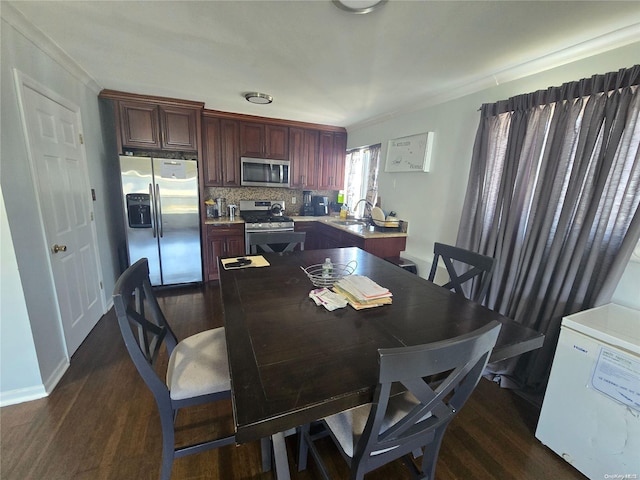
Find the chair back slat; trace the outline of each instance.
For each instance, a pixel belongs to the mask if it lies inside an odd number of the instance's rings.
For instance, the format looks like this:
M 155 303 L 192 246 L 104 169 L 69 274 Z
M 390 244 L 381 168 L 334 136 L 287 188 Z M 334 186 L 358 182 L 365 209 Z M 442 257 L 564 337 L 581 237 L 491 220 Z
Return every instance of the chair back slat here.
M 283 252 L 292 252 L 298 245 L 300 250 L 304 250 L 304 245 L 306 237 L 306 232 L 254 232 L 247 235 L 251 254 L 257 254 L 257 247 L 259 247 L 265 252 L 274 252 L 272 245 L 285 245 Z
M 461 294 L 477 302 L 482 302 L 486 296 L 493 273 L 495 262 L 494 258 L 464 249 L 436 242 L 434 246 L 434 257 L 428 279 L 433 282 L 436 275 L 438 262 L 441 258 L 449 276 L 449 281 L 443 287 Z
M 127 313 L 131 324 L 137 327 L 138 333 L 138 340 L 140 347 L 150 364 L 155 364 L 155 360 L 162 344 L 167 333 L 167 327 L 161 327 L 151 322 L 134 310 L 129 310 Z

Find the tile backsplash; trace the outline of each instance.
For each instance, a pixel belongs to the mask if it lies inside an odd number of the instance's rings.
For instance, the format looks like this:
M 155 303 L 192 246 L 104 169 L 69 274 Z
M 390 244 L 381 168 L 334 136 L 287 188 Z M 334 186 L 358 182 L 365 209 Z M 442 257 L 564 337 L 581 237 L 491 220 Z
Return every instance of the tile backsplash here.
M 240 200 L 281 200 L 285 202 L 285 215 L 295 215 L 299 214 L 302 207 L 303 194 L 303 190 L 271 187 L 206 187 L 202 200 L 209 198 L 216 199 L 214 198 L 222 197 L 226 199 L 226 205 L 234 204 L 239 205 Z M 329 202 L 336 202 L 338 191 L 312 191 L 312 195 L 321 195 L 329 197 Z M 296 203 L 291 202 L 294 196 L 296 199 Z

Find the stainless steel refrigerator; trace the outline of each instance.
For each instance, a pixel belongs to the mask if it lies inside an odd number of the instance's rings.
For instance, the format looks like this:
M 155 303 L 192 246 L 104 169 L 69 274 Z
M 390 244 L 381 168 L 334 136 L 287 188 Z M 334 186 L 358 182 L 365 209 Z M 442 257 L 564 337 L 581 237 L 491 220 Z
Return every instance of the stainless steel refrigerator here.
M 202 281 L 202 270 L 199 213 L 197 161 L 193 160 L 184 160 L 128 156 L 120 156 L 120 162 L 128 258 L 130 265 L 144 257 L 148 257 L 151 285 L 167 285 Z

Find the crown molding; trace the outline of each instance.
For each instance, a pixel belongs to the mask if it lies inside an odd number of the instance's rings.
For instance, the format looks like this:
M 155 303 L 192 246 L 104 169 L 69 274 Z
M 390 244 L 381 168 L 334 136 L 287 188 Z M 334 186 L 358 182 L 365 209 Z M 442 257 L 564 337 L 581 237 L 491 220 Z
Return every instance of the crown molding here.
M 102 89 L 98 82 L 81 67 L 78 63 L 41 31 L 32 24 L 10 3 L 6 1 L 1 1 L 0 17 L 31 42 L 40 50 L 74 77 L 97 95 Z
M 505 83 L 520 79 L 568 64 L 618 48 L 626 46 L 637 42 L 640 37 L 640 23 L 636 23 L 543 56 L 515 65 L 510 66 L 490 74 L 485 73 L 471 78 L 459 84 L 436 93 L 404 107 L 358 122 L 347 127 L 348 132 L 355 131 L 387 121 L 396 117 L 450 101 Z

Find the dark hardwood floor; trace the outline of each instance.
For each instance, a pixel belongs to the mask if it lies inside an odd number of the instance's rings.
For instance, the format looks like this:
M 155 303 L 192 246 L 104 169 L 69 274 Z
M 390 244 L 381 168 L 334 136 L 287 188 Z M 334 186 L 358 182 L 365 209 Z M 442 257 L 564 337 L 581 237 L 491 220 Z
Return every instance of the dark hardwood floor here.
M 0 409 L 0 476 L 3 480 L 48 479 L 158 479 L 161 454 L 161 430 L 154 400 L 134 368 L 121 339 L 114 313 L 110 311 L 100 321 L 73 357 L 69 369 L 49 397 Z M 440 453 L 436 474 L 438 480 L 463 479 L 585 479 L 582 475 L 541 444 L 534 436 L 538 413 L 536 408 L 518 396 L 483 379 L 467 404 L 448 429 Z M 172 479 L 273 479 L 273 473 L 262 473 L 259 442 L 231 446 L 175 460 Z M 161 306 L 179 338 L 223 324 L 219 290 L 215 284 L 159 291 Z M 179 413 L 180 435 L 192 437 L 208 435 L 217 429 L 232 429 L 230 401 L 215 407 L 200 407 Z M 323 446 L 325 462 L 336 479 L 349 478 L 346 464 L 328 440 Z M 407 479 L 411 477 L 401 462 L 395 462 L 367 475 L 368 480 Z M 307 471 L 298 473 L 295 466 L 295 437 L 288 437 L 288 445 L 292 479 L 314 480 L 321 478 L 311 458 Z

